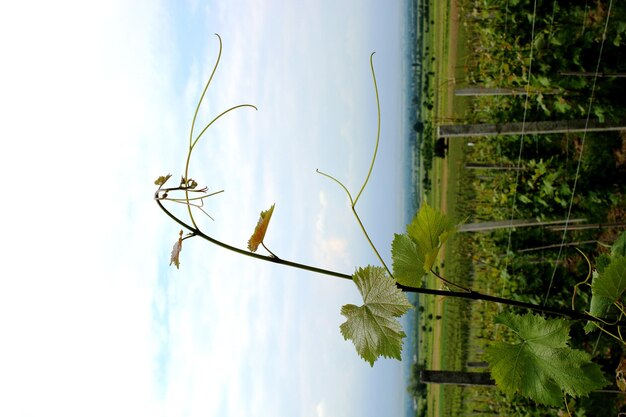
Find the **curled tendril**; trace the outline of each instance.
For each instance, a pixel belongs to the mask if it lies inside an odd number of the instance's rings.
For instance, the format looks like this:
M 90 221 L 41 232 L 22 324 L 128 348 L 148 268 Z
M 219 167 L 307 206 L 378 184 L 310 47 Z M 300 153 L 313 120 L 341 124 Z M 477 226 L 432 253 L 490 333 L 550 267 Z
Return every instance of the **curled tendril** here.
M 378 259 L 384 267 L 389 275 L 393 278 L 393 274 L 390 268 L 388 267 L 370 238 L 356 210 L 356 205 L 370 178 L 377 155 L 380 140 L 381 120 L 381 116 L 379 95 L 373 63 L 374 52 L 370 56 L 370 65 L 374 87 L 377 109 L 377 131 L 374 151 L 368 172 L 364 181 L 355 199 L 353 199 L 352 195 L 345 185 L 336 178 L 329 174 L 323 172 L 317 169 L 316 172 L 330 179 L 338 184 L 346 193 L 350 201 L 352 211 L 364 235 Z
M 589 259 L 585 253 L 581 250 L 579 248 L 575 248 L 584 258 L 587 263 L 588 267 L 588 273 L 585 279 L 574 286 L 574 288 L 572 296 L 572 310 L 575 310 L 575 299 L 577 292 L 579 286 L 584 285 L 590 285 L 588 283 L 591 278 L 593 274 L 593 270 L 592 265 Z
M 217 58 L 210 76 L 204 88 L 196 107 L 192 121 L 189 136 L 189 147 L 185 165 L 184 175 L 183 178 L 189 178 L 189 167 L 192 153 L 197 143 L 210 126 L 226 114 L 236 109 L 244 107 L 249 107 L 258 110 L 257 107 L 251 104 L 242 104 L 231 107 L 221 113 L 209 122 L 195 138 L 194 137 L 195 127 L 199 110 L 208 89 L 212 81 L 220 62 L 222 51 L 222 38 L 217 34 L 215 34 L 219 42 L 219 49 Z M 188 203 L 190 202 L 189 193 L 190 189 L 185 189 L 185 199 L 187 203 L 189 216 L 194 228 L 199 229 L 194 218 L 193 213 L 191 209 L 193 205 Z

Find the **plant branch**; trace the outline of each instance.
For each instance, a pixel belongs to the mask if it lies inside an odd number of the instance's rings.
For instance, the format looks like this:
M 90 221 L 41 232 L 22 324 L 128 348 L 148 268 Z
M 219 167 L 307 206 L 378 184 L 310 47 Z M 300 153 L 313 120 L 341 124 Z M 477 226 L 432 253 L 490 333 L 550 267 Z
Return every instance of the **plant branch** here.
M 184 178 L 188 180 L 188 174 L 191 157 L 194 148 L 203 134 L 210 126 L 224 115 L 236 109 L 244 107 L 250 107 L 258 110 L 254 105 L 248 104 L 240 104 L 232 107 L 224 111 L 217 116 L 209 123 L 205 127 L 196 138 L 193 142 L 190 142 L 190 146 L 189 148 L 185 165 Z M 193 224 L 195 228 L 198 228 L 192 213 L 190 204 L 188 206 L 188 212 L 190 219 Z M 197 113 L 204 95 L 204 91 L 197 106 L 196 113 Z M 185 197 L 188 202 L 189 200 L 189 191 L 185 189 Z M 194 124 L 195 120 L 196 114 L 194 114 Z M 192 130 L 191 134 L 193 134 L 193 126 Z M 220 46 L 221 48 L 221 41 Z M 208 82 L 207 85 L 208 88 Z
M 590 321 L 596 323 L 606 323 L 601 319 L 580 311 L 545 306 L 509 299 L 497 297 L 472 291 L 468 292 L 464 291 L 462 292 L 448 291 L 425 288 L 419 288 L 396 284 L 399 289 L 405 292 L 441 296 L 454 297 L 475 300 L 479 300 L 517 307 L 528 309 L 553 315 L 557 315 L 567 317 L 573 320 L 581 320 Z M 188 230 L 194 235 L 202 238 L 216 245 L 242 255 L 268 262 L 321 274 L 349 280 L 352 280 L 352 275 L 316 267 L 269 256 L 266 256 L 244 250 L 230 245 L 213 238 L 205 234 L 196 228 L 182 221 L 165 208 L 158 196 L 160 189 L 155 193 L 154 198 L 159 207 L 172 219 L 181 226 Z M 613 325 L 620 326 L 626 326 L 626 322 L 619 321 Z
M 388 273 L 393 278 L 393 274 L 384 261 L 371 240 L 355 208 L 356 202 L 349 191 L 341 181 L 330 175 L 323 172 L 316 168 L 316 172 L 330 179 L 335 182 L 340 186 L 341 186 L 346 193 L 350 201 L 351 205 L 351 209 L 363 233 L 371 247 L 375 253 L 377 257 Z
M 305 270 L 313 272 L 345 279 L 352 279 L 351 275 L 341 273 L 307 265 L 281 259 L 276 257 L 266 256 L 244 250 L 222 242 L 207 235 L 198 229 L 184 222 L 165 208 L 157 194 L 155 194 L 155 199 L 160 208 L 172 219 L 181 226 L 188 230 L 194 235 L 202 238 L 216 245 L 234 252 L 243 255 L 260 260 Z
M 195 126 L 196 119 L 199 111 L 200 106 L 216 71 L 219 64 L 221 58 L 222 48 L 222 40 L 220 36 L 216 33 L 219 43 L 219 47 L 218 56 L 210 77 L 206 84 L 196 107 L 192 121 L 189 138 L 189 147 L 192 148 L 192 142 L 193 134 Z
M 354 210 L 354 201 L 349 190 L 345 187 L 343 183 L 342 183 L 337 179 L 329 174 L 323 172 L 316 168 L 316 172 L 330 179 L 338 184 L 346 193 L 350 201 L 351 206 Z
M 393 275 L 390 269 L 386 264 L 377 250 L 375 246 L 371 240 L 365 228 L 358 215 L 354 206 L 352 206 L 352 210 L 357 221 L 365 237 L 381 263 L 384 267 L 389 275 L 393 278 Z
M 472 292 L 472 290 L 464 287 L 448 280 L 446 279 L 438 273 L 433 269 L 429 271 L 438 278 L 449 286 L 453 286 L 465 292 Z
M 201 137 L 210 126 L 220 118 L 227 113 L 236 109 L 244 107 L 250 107 L 258 111 L 257 107 L 251 104 L 241 104 L 232 107 L 224 111 L 217 116 L 210 122 L 206 125 L 193 142 L 190 147 L 190 154 L 193 149 Z
M 261 242 L 261 244 L 263 247 L 272 257 L 277 258 L 279 258 L 263 243 L 265 242 Z
M 197 116 L 202 102 L 217 69 L 221 58 L 222 48 L 222 40 L 218 33 L 215 33 L 219 41 L 219 49 L 217 58 L 209 79 L 206 84 L 196 107 L 192 121 L 189 136 L 189 148 L 185 165 L 184 177 L 187 181 L 191 155 L 196 144 L 208 128 L 222 116 L 231 111 L 241 107 L 251 107 L 258 110 L 254 105 L 248 104 L 243 104 L 232 107 L 224 111 L 217 116 L 203 128 L 203 129 L 194 140 L 193 138 Z M 198 227 L 193 216 L 191 208 L 192 205 L 188 204 L 187 208 L 190 219 L 195 228 L 198 229 Z M 185 198 L 189 203 L 189 190 L 185 189 Z
M 224 192 L 224 190 L 220 190 L 212 193 L 210 193 L 200 197 L 195 197 L 187 199 L 183 198 L 167 198 L 167 200 L 176 202 L 187 203 L 188 201 L 201 200 L 215 195 Z M 194 190 L 190 190 L 190 192 L 192 191 L 196 191 Z
M 377 108 L 377 130 L 375 147 L 369 169 L 363 184 L 355 199 L 353 199 L 351 194 L 345 185 L 336 178 L 317 169 L 316 172 L 332 180 L 341 186 L 346 193 L 350 201 L 352 211 L 365 237 L 379 260 L 386 270 L 389 275 L 393 278 L 393 274 L 391 270 L 387 265 L 373 243 L 366 230 L 356 210 L 356 205 L 370 178 L 377 155 L 380 140 L 381 118 L 380 104 L 379 95 L 373 63 L 373 57 L 375 53 L 370 54 L 370 65 L 374 86 Z
M 185 169 L 185 179 L 188 179 L 188 169 L 192 151 L 194 147 L 195 143 L 192 143 L 195 124 L 200 107 L 205 95 L 217 69 L 221 58 L 222 48 L 222 40 L 220 36 L 216 33 L 219 43 L 219 47 L 218 56 L 215 63 L 214 67 L 208 80 L 204 88 L 200 98 L 197 104 L 192 121 L 189 136 L 189 147 Z M 196 229 L 197 227 L 190 205 L 188 205 L 187 209 L 191 221 Z M 188 191 L 185 191 L 185 197 L 189 202 L 189 195 Z

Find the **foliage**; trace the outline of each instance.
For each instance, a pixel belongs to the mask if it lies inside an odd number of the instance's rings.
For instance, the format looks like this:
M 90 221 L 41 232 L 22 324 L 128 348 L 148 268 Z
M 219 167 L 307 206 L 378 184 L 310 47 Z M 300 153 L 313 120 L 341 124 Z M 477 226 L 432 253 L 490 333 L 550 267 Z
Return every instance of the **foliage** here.
M 419 376 L 420 372 L 425 369 L 425 365 L 419 362 L 414 362 L 411 367 L 411 373 L 409 379 L 409 383 L 407 387 L 407 392 L 415 398 L 420 398 L 425 399 L 427 394 L 427 385 L 419 380 Z
M 403 292 L 397 288 L 393 279 L 388 276 L 384 268 L 370 266 L 357 269 L 353 276 L 353 280 L 362 295 L 364 303 L 361 307 L 349 304 L 343 306 L 340 313 L 348 319 L 340 327 L 341 333 L 346 340 L 352 340 L 359 355 L 372 366 L 379 356 L 401 359 L 402 339 L 406 336 L 397 318 L 405 314 L 412 306 Z
M 614 184 L 618 176 L 615 158 L 615 151 L 621 144 L 621 140 L 617 134 L 606 133 L 602 135 L 594 134 L 589 134 L 585 141 L 585 148 L 581 158 L 581 177 L 584 187 L 597 192 L 610 187 Z
M 593 280 L 591 285 L 592 295 L 590 306 L 590 313 L 595 316 L 609 320 L 614 320 L 614 312 L 620 312 L 618 319 L 624 315 L 623 302 L 624 293 L 626 290 L 626 256 L 622 256 L 623 249 L 624 233 L 620 237 L 609 261 L 608 265 L 602 267 L 602 270 L 594 273 Z M 585 328 L 587 333 L 595 329 L 596 325 L 590 322 Z
M 437 211 L 424 202 L 413 220 L 407 227 L 407 234 L 395 234 L 391 250 L 394 278 L 402 285 L 417 287 L 421 286 L 423 277 L 430 271 L 442 245 L 456 231 L 456 227 L 452 219 Z
M 467 47 L 470 52 L 467 67 L 470 83 L 492 87 L 528 88 L 531 93 L 528 99 L 522 95 L 486 99 L 485 102 L 499 103 L 486 112 L 476 112 L 478 117 L 489 116 L 496 122 L 504 120 L 513 113 L 516 118 L 531 106 L 537 109 L 536 116 L 543 119 L 565 116 L 569 118 L 583 117 L 587 114 L 589 92 L 594 89 L 593 115 L 600 120 L 623 115 L 620 102 L 625 90 L 624 84 L 611 77 L 598 78 L 576 75 L 595 71 L 600 45 L 603 44 L 602 66 L 599 70 L 607 72 L 619 72 L 624 69 L 618 57 L 622 56 L 626 48 L 624 37 L 626 26 L 620 18 L 624 16 L 624 5 L 614 2 L 611 12 L 611 24 L 604 28 L 608 16 L 606 2 L 596 2 L 596 10 L 590 9 L 586 4 L 559 1 L 535 3 L 536 11 L 526 2 L 508 2 L 504 8 L 499 0 L 461 0 L 461 6 L 469 15 L 465 22 L 468 33 Z
M 626 233 L 622 233 L 616 240 L 613 244 L 611 250 L 611 257 L 613 258 L 624 257 L 626 256 Z
M 434 155 L 437 157 L 441 158 L 445 158 L 448 150 L 448 146 L 445 138 L 440 138 L 436 140 L 434 147 Z
M 369 266 L 364 269 L 359 269 L 353 276 L 353 280 L 359 289 L 365 303 L 361 308 L 350 304 L 342 307 L 341 313 L 348 318 L 347 322 L 341 325 L 341 331 L 344 337 L 353 341 L 358 353 L 372 365 L 377 358 L 381 356 L 400 358 L 401 339 L 406 335 L 394 326 L 397 321 L 391 319 L 397 312 L 399 291 L 395 285 L 396 280 L 402 285 L 419 286 L 422 276 L 431 269 L 442 245 L 456 229 L 452 220 L 424 203 L 407 229 L 407 234 L 395 236 L 392 247 L 394 278 L 389 277 L 383 268 Z M 381 308 L 382 304 L 395 308 L 391 312 Z M 390 330 L 387 335 L 382 329 Z M 405 311 L 397 315 L 403 315 Z
M 424 261 L 422 266 L 425 272 L 430 271 L 441 247 L 445 242 L 456 230 L 455 222 L 447 216 L 424 203 L 420 208 L 413 220 L 407 227 L 407 232 L 411 239 L 415 242 L 419 254 L 423 257 Z
M 421 148 L 422 156 L 422 160 L 424 164 L 424 168 L 429 172 L 432 168 L 433 164 L 434 150 L 434 146 L 431 137 L 426 133 L 430 133 L 432 136 L 432 130 L 429 124 L 427 129 L 424 133 L 424 139 L 422 143 L 422 150 Z
M 422 284 L 422 279 L 425 274 L 423 269 L 425 262 L 424 255 L 420 251 L 417 245 L 408 234 L 395 234 L 392 244 L 392 254 L 394 278 L 403 285 L 418 287 Z
M 586 72 L 623 73 L 624 35 L 626 16 L 625 3 L 613 2 L 609 13 L 607 1 L 565 1 L 543 2 L 483 0 L 459 0 L 460 21 L 465 27 L 466 48 L 465 83 L 476 86 L 529 89 L 530 95 L 478 97 L 467 100 L 466 123 L 517 121 L 584 119 L 591 107 L 590 119 L 609 119 L 624 116 L 625 85 L 619 78 L 582 76 Z M 467 162 L 497 165 L 501 170 L 464 170 L 460 175 L 456 215 L 476 221 L 541 218 L 548 220 L 586 218 L 588 223 L 622 223 L 624 218 L 611 219 L 608 212 L 624 206 L 624 171 L 617 155 L 624 135 L 608 133 L 533 136 L 533 135 L 472 139 L 474 147 L 465 147 Z M 571 307 L 573 288 L 588 275 L 588 266 L 572 246 L 558 245 L 578 242 L 601 276 L 607 265 L 604 245 L 614 240 L 615 229 L 557 232 L 544 228 L 518 229 L 508 231 L 476 234 L 468 239 L 466 263 L 471 272 L 473 289 L 526 301 Z M 594 360 L 607 371 L 614 370 L 624 349 L 621 340 L 599 333 L 586 336 L 581 326 L 572 326 L 570 344 L 594 354 Z M 490 321 L 495 309 L 485 303 L 471 303 L 469 360 L 481 360 L 487 341 L 502 338 L 502 332 L 494 330 Z M 499 415 L 567 415 L 562 407 L 537 414 L 537 407 L 527 401 L 490 396 Z M 616 415 L 615 399 L 600 395 L 576 400 L 576 407 L 569 410 L 574 415 Z M 576 307 L 589 309 L 593 291 L 584 283 L 575 296 Z M 622 312 L 611 302 L 608 321 L 613 322 Z M 547 167 L 542 176 L 531 182 L 541 166 L 530 167 L 533 160 Z M 604 28 L 608 20 L 607 31 L 600 64 L 597 69 Z M 543 192 L 543 179 L 555 189 L 552 194 Z M 521 171 L 505 170 L 505 166 L 520 167 Z M 564 75 L 563 72 L 576 72 L 582 75 Z M 596 87 L 590 104 L 593 83 Z
M 486 352 L 486 357 L 489 362 L 493 378 L 500 389 L 509 395 L 519 392 L 537 402 L 548 405 L 558 405 L 563 399 L 562 390 L 573 397 L 585 396 L 593 390 L 605 386 L 606 382 L 599 367 L 590 361 L 590 356 L 583 351 L 573 349 L 566 344 L 569 338 L 569 323 L 563 319 L 548 319 L 532 314 L 522 316 L 504 312 L 496 318 L 496 322 L 509 328 L 517 336 L 517 342 L 513 344 L 498 342 L 489 347 Z

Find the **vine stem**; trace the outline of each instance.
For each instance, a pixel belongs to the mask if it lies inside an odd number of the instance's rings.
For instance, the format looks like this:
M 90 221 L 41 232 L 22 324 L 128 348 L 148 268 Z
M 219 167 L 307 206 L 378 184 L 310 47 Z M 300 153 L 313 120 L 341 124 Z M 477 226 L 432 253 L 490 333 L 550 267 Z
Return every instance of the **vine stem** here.
M 191 155 L 196 141 L 193 141 L 193 135 L 196 121 L 197 117 L 201 104 L 208 89 L 211 83 L 220 61 L 222 52 L 222 40 L 220 36 L 216 33 L 219 43 L 219 48 L 218 55 L 209 79 L 206 83 L 197 105 L 194 114 L 191 125 L 189 136 L 189 148 L 186 162 L 185 167 L 185 179 L 188 180 L 188 172 Z M 188 206 L 188 213 L 192 223 L 197 229 L 197 226 L 191 210 L 191 206 Z M 189 195 L 188 191 L 185 191 L 185 198 L 189 201 Z
M 356 200 L 353 199 L 351 194 L 344 184 L 334 177 L 317 169 L 316 172 L 332 180 L 342 187 L 346 193 L 350 202 L 350 206 L 353 213 L 364 235 L 370 246 L 383 266 L 385 268 L 389 275 L 393 277 L 393 275 L 390 269 L 386 264 L 382 257 L 373 243 L 362 222 L 356 210 Z
M 356 205 L 361 195 L 365 189 L 371 176 L 376 159 L 380 141 L 381 121 L 381 114 L 379 94 L 373 62 L 374 52 L 370 56 L 370 68 L 375 92 L 375 96 L 377 108 L 377 130 L 374 151 L 366 177 L 355 199 L 353 199 L 352 195 L 345 185 L 340 181 L 331 175 L 325 173 L 317 169 L 316 172 L 332 180 L 342 187 L 346 193 L 350 201 L 351 209 L 365 237 L 378 259 L 391 277 L 393 277 L 393 274 L 391 270 L 387 265 L 372 241 L 356 210 Z
M 187 180 L 189 179 L 188 174 L 192 153 L 195 147 L 199 140 L 208 128 L 215 122 L 223 116 L 228 113 L 239 108 L 245 107 L 249 107 L 257 110 L 256 106 L 249 104 L 241 104 L 232 107 L 224 111 L 217 116 L 210 122 L 206 125 L 204 129 L 200 132 L 196 138 L 190 145 L 185 164 L 184 179 Z M 188 206 L 188 213 L 193 224 L 196 228 L 198 227 L 196 223 L 191 210 L 191 206 Z M 185 189 L 185 199 L 189 202 L 189 189 Z M 204 92 L 198 104 L 196 111 L 197 112 L 200 106 L 202 99 L 204 96 Z M 207 82 L 207 89 L 209 84 Z M 195 121 L 195 115 L 194 116 L 194 123 Z
M 380 140 L 381 120 L 381 113 L 379 95 L 374 67 L 373 64 L 373 57 L 375 53 L 370 54 L 370 67 L 374 86 L 376 102 L 377 106 L 377 129 L 375 147 L 369 169 L 367 175 L 363 184 L 353 203 L 353 209 L 355 205 L 356 205 L 370 178 L 377 155 Z
M 493 296 L 473 291 L 449 291 L 425 288 L 419 288 L 396 284 L 397 288 L 405 292 L 440 296 L 461 298 L 473 300 L 479 300 L 517 307 L 545 313 L 567 317 L 573 320 L 584 320 L 596 323 L 605 324 L 602 320 L 596 317 L 586 313 L 574 310 L 544 306 L 525 302 Z M 228 244 L 211 237 L 202 232 L 198 229 L 186 223 L 174 215 L 164 206 L 159 198 L 160 189 L 156 191 L 154 198 L 156 202 L 163 212 L 181 226 L 190 231 L 193 236 L 197 236 L 206 240 L 218 246 L 236 253 L 256 259 L 321 274 L 349 280 L 352 280 L 352 275 L 287 260 L 271 256 L 262 255 L 244 250 Z M 614 324 L 617 326 L 626 326 L 626 322 L 621 321 Z
M 197 138 L 193 139 L 197 117 L 202 103 L 220 62 L 222 51 L 222 38 L 216 33 L 219 43 L 218 55 L 209 79 L 206 83 L 195 110 L 191 125 L 189 136 L 189 147 L 184 170 L 184 179 L 189 180 L 188 172 L 192 153 L 199 140 L 211 125 L 227 113 L 242 107 L 249 107 L 257 110 L 256 106 L 249 104 L 242 104 L 234 106 L 226 110 L 221 113 L 208 123 L 196 137 Z M 187 210 L 191 221 L 195 228 L 198 229 L 191 208 L 192 206 L 188 204 Z M 185 199 L 188 203 L 190 201 L 189 194 L 190 190 L 188 188 L 184 190 L 185 192 Z
M 448 280 L 446 279 L 438 273 L 433 269 L 429 271 L 439 279 L 449 286 L 453 286 L 467 293 L 472 292 L 472 290 L 464 287 Z

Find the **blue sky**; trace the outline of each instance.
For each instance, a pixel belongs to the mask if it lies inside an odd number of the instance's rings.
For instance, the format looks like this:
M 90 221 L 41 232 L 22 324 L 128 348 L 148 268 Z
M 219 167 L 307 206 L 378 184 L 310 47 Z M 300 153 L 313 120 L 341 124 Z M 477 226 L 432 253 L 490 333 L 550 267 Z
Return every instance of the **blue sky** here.
M 380 250 L 386 254 L 394 232 L 403 231 L 405 199 L 403 62 L 404 2 L 375 1 L 121 1 L 98 2 L 61 0 L 4 6 L 0 22 L 0 42 L 5 64 L 0 68 L 2 127 L 0 163 L 7 188 L 3 194 L 4 260 L 0 277 L 0 393 L 0 415 L 103 416 L 373 416 L 402 414 L 405 394 L 401 363 L 382 359 L 371 369 L 339 334 L 341 304 L 360 303 L 358 291 L 350 282 L 260 263 L 231 254 L 198 239 L 184 241 L 180 271 L 168 266 L 170 251 L 180 228 L 160 212 L 152 200 L 154 178 L 171 172 L 176 180 L 183 172 L 189 128 L 196 102 L 217 57 L 219 32 L 224 42 L 222 60 L 201 112 L 200 126 L 230 105 L 254 103 L 259 110 L 242 109 L 221 119 L 194 152 L 190 175 L 211 190 L 227 190 L 209 201 L 206 208 L 216 221 L 200 218 L 203 231 L 244 248 L 261 211 L 277 203 L 265 243 L 280 257 L 350 273 L 358 266 L 376 262 L 351 214 L 344 193 L 338 186 L 314 172 L 318 168 L 337 177 L 356 193 L 368 169 L 376 132 L 376 110 L 368 57 L 373 50 L 383 116 L 380 152 L 369 187 L 359 201 L 362 219 Z

